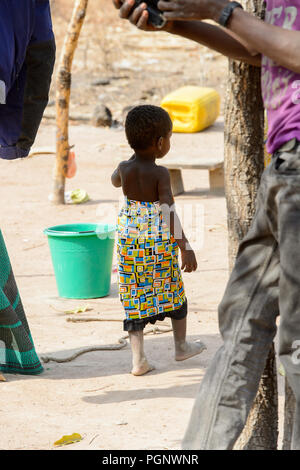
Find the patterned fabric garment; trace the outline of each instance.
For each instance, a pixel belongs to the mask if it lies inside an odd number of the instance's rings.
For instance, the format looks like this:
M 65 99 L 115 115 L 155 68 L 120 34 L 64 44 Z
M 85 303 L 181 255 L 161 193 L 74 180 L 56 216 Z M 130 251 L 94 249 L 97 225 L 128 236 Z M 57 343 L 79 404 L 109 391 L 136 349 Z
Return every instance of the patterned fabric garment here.
M 32 375 L 41 373 L 44 369 L 36 353 L 28 324 L 14 277 L 5 244 L 0 229 L 0 371 L 11 373 L 27 374 Z
M 124 330 L 140 330 L 149 322 L 153 323 L 157 320 L 162 320 L 167 316 L 179 319 L 184 318 L 187 310 L 185 292 L 178 261 L 178 245 L 170 234 L 168 227 L 163 221 L 161 209 L 158 202 L 143 202 L 126 199 L 118 219 L 118 247 L 119 287 L 120 299 L 125 310 L 126 318 L 124 322 Z

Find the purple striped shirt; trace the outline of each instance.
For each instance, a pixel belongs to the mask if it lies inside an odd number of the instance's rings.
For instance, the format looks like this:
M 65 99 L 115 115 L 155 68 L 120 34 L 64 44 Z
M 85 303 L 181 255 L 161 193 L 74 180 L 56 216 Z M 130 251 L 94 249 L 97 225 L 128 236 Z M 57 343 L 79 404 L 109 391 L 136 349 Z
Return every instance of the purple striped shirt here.
M 296 73 L 280 66 L 266 56 L 262 56 L 262 90 L 265 107 L 267 111 L 268 121 L 268 132 L 267 149 L 269 153 L 273 153 L 282 145 L 293 138 L 297 138 L 300 142 L 300 73 Z M 266 0 L 266 22 L 285 29 L 299 31 L 300 38 L 300 0 Z

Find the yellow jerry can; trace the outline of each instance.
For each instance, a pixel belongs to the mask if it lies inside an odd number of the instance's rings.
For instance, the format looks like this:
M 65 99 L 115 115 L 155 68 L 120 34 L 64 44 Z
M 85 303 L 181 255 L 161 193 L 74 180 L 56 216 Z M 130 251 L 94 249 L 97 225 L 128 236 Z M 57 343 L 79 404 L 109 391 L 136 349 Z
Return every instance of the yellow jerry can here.
M 161 107 L 166 110 L 169 114 L 173 123 L 173 132 L 191 133 L 200 131 L 212 125 L 220 114 L 220 107 L 221 99 L 219 94 L 216 90 L 206 87 L 190 86 L 186 86 L 178 89 L 165 96 L 161 103 Z

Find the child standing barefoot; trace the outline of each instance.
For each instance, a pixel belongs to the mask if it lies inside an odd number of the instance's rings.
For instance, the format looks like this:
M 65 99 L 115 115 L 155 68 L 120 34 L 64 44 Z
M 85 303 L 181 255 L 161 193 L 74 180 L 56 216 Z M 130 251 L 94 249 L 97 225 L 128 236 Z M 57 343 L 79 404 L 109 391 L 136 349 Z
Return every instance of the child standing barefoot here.
M 133 360 L 132 375 L 142 375 L 154 369 L 145 357 L 143 329 L 147 323 L 154 323 L 167 317 L 171 317 L 175 346 L 175 360 L 181 361 L 200 353 L 207 347 L 201 342 L 190 343 L 186 341 L 186 329 L 187 301 L 178 260 L 178 252 L 180 248 L 182 263 L 181 269 L 187 272 L 195 271 L 197 267 L 195 255 L 184 234 L 179 220 L 174 209 L 174 201 L 171 189 L 169 173 L 165 167 L 157 165 L 156 160 L 165 156 L 169 152 L 172 132 L 172 123 L 167 112 L 156 106 L 146 105 L 133 108 L 127 116 L 125 127 L 127 139 L 135 154 L 127 161 L 122 161 L 112 175 L 113 186 L 122 187 L 125 198 L 125 204 L 119 215 L 118 224 L 118 253 L 120 298 L 125 310 L 124 330 L 129 332 Z

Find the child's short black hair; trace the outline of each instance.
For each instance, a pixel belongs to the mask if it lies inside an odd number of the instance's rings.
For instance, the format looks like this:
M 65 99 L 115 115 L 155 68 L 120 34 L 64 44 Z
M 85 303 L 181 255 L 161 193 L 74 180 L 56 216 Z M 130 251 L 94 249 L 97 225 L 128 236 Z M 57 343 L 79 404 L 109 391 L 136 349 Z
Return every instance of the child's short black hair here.
M 144 150 L 152 146 L 155 141 L 162 137 L 166 137 L 172 129 L 172 122 L 167 112 L 163 108 L 152 105 L 141 105 L 135 107 L 128 113 L 125 124 L 125 130 L 127 139 L 130 146 L 135 150 Z

